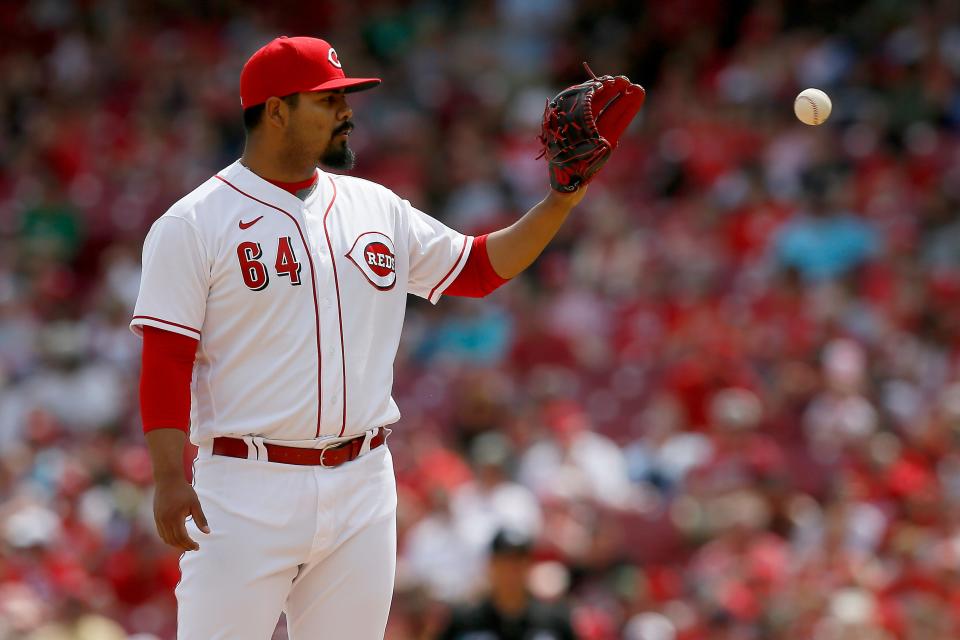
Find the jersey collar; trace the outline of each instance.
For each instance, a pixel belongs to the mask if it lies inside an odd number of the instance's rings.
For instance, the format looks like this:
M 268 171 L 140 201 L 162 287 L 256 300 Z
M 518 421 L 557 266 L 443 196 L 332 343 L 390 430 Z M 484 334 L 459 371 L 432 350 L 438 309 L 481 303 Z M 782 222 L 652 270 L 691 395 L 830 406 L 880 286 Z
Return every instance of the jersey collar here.
M 226 180 L 235 187 L 256 198 L 283 209 L 290 210 L 296 210 L 310 206 L 321 193 L 328 189 L 324 171 L 318 169 L 318 185 L 304 201 L 296 196 L 262 178 L 243 165 L 239 159 L 216 174 Z

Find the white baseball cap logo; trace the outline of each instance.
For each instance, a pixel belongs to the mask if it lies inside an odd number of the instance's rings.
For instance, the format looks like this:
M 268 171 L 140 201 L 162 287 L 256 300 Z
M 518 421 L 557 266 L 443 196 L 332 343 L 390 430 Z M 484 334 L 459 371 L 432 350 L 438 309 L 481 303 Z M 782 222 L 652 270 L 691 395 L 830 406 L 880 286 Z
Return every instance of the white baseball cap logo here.
M 328 60 L 330 64 L 341 70 L 342 66 L 338 58 L 338 54 L 336 53 L 335 49 L 331 47 L 328 52 Z
M 390 290 L 396 282 L 396 261 L 394 244 L 388 236 L 378 232 L 367 232 L 358 237 L 347 256 L 360 270 L 371 284 L 379 290 Z

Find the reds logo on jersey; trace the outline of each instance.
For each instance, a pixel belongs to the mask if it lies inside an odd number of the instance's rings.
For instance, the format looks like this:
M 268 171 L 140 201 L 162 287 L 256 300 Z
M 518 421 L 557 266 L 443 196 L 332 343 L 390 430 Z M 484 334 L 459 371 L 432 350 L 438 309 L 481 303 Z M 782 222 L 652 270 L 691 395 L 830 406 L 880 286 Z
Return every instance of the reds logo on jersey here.
M 395 251 L 393 241 L 387 236 L 378 232 L 366 232 L 358 237 L 347 256 L 360 270 L 371 284 L 379 290 L 389 290 L 394 286 L 396 279 Z

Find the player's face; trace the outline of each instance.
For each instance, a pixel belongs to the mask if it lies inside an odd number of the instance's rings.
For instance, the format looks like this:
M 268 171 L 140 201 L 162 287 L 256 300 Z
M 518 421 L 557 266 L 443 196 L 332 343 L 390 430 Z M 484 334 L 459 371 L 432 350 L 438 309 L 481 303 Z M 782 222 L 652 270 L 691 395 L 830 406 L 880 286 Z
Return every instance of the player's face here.
M 348 144 L 349 135 L 354 126 L 351 120 L 352 112 L 343 91 L 302 93 L 297 108 L 291 110 L 291 125 L 288 129 L 291 145 L 304 154 L 314 163 L 336 169 L 351 169 L 354 162 L 354 155 Z

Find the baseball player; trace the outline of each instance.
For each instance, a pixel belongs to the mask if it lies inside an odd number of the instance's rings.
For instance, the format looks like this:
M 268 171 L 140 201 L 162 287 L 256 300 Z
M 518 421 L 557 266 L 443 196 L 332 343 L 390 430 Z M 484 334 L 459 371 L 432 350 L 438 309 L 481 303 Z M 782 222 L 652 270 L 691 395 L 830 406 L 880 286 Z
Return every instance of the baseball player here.
M 159 537 L 182 551 L 178 601 L 178 637 L 193 640 L 266 640 L 284 610 L 291 639 L 383 637 L 394 581 L 396 489 L 387 437 L 401 413 L 391 397 L 393 368 L 408 292 L 436 303 L 443 294 L 482 297 L 529 266 L 586 192 L 585 184 L 643 102 L 642 89 L 622 79 L 598 78 L 584 97 L 616 106 L 605 137 L 603 115 L 563 107 L 561 99 L 548 106 L 543 134 L 553 190 L 513 225 L 485 236 L 467 237 L 443 225 L 385 188 L 361 179 L 326 173 L 317 166 L 346 170 L 352 167 L 350 93 L 375 87 L 380 79 L 347 77 L 335 50 L 323 39 L 279 37 L 259 50 L 246 62 L 240 77 L 240 94 L 247 137 L 243 156 L 176 203 L 154 223 L 145 240 L 141 286 L 131 326 L 143 339 L 141 411 L 156 482 L 154 510 Z M 584 153 L 563 143 L 572 112 L 605 153 Z M 182 459 L 187 433 L 198 449 L 192 486 L 184 477 Z

